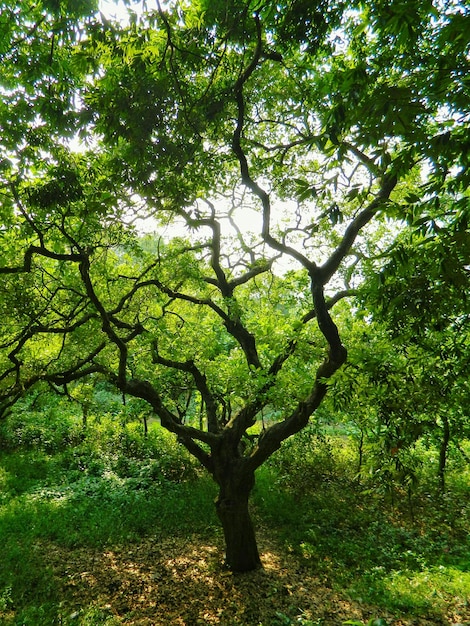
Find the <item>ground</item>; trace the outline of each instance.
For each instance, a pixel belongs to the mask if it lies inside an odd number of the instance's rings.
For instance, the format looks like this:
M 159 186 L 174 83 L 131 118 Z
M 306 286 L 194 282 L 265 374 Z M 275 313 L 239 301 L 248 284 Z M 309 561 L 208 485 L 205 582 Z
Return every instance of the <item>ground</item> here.
M 381 613 L 379 609 L 349 600 L 346 595 L 334 590 L 310 573 L 295 555 L 269 537 L 269 531 L 259 540 L 264 569 L 238 576 L 225 570 L 220 558 L 223 547 L 220 540 L 204 542 L 200 536 L 163 538 L 149 537 L 128 546 L 102 550 L 80 549 L 70 551 L 50 544 L 37 546 L 47 559 L 64 599 L 63 613 L 67 621 L 81 623 L 90 606 L 99 612 L 99 623 L 144 626 L 195 626 L 201 624 L 225 626 L 282 626 L 292 624 L 304 624 L 310 626 L 340 626 L 347 620 L 366 621 L 373 617 L 382 617 L 388 626 L 429 626 L 470 624 L 470 609 L 441 619 L 415 618 L 411 620 Z M 89 617 L 85 623 L 93 624 Z

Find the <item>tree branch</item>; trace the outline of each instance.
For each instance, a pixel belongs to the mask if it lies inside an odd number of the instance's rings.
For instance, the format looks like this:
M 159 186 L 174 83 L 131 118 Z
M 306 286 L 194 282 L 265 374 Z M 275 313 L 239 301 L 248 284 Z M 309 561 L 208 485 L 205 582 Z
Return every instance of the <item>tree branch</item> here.
M 119 372 L 118 377 L 120 385 L 125 384 L 128 352 L 126 342 L 117 335 L 112 326 L 110 317 L 95 291 L 90 275 L 90 261 L 88 255 L 84 253 L 79 267 L 81 276 L 88 296 L 98 312 L 102 321 L 102 330 L 107 335 L 111 342 L 115 344 L 119 352 Z
M 53 252 L 42 246 L 35 246 L 31 245 L 26 251 L 24 255 L 23 265 L 14 267 L 0 267 L 0 274 L 4 274 L 27 273 L 31 271 L 32 265 L 32 258 L 35 254 L 59 261 L 67 261 L 79 263 L 82 259 L 82 255 L 78 253 L 72 253 L 66 254 Z
M 244 86 L 256 68 L 261 57 L 262 47 L 261 27 L 259 18 L 255 15 L 257 30 L 257 46 L 252 61 L 236 82 L 234 86 L 234 93 L 238 112 L 236 126 L 232 138 L 232 149 L 239 162 L 241 178 L 244 185 L 249 188 L 256 197 L 261 201 L 263 212 L 262 238 L 266 243 L 279 252 L 287 254 L 298 261 L 304 267 L 310 270 L 315 265 L 308 258 L 297 250 L 282 243 L 273 237 L 270 232 L 271 210 L 271 202 L 268 194 L 251 176 L 246 156 L 241 144 L 241 140 L 245 122 L 245 101 L 243 92 Z
M 216 434 L 206 432 L 181 424 L 177 416 L 170 412 L 163 404 L 159 395 L 153 386 L 149 382 L 136 379 L 127 379 L 121 389 L 124 392 L 147 401 L 159 417 L 163 427 L 177 435 L 182 444 L 210 471 L 212 471 L 212 461 L 210 455 L 193 441 L 197 440 L 212 446 L 216 445 L 220 438 Z M 119 385 L 119 380 L 114 381 Z
M 310 417 L 321 403 L 327 391 L 327 380 L 345 363 L 347 356 L 347 351 L 341 341 L 338 330 L 327 310 L 334 304 L 325 302 L 323 285 L 312 277 L 312 293 L 318 325 L 328 344 L 328 354 L 316 371 L 315 380 L 311 393 L 304 401 L 300 402 L 292 414 L 282 421 L 271 426 L 260 435 L 257 445 L 248 460 L 248 464 L 253 470 L 257 468 L 279 448 L 283 440 L 303 429 L 308 423 Z M 304 316 L 303 321 L 307 322 L 307 316 Z M 296 347 L 292 344 L 291 351 Z
M 352 220 L 346 229 L 341 241 L 329 258 L 318 270 L 316 277 L 325 285 L 336 272 L 349 251 L 361 229 L 370 221 L 389 199 L 390 195 L 397 183 L 397 177 L 394 175 L 385 175 L 382 180 L 380 189 L 373 201 Z
M 198 368 L 192 359 L 184 362 L 176 361 L 164 358 L 158 354 L 156 342 L 153 345 L 154 350 L 152 357 L 153 362 L 171 368 L 190 373 L 194 380 L 197 388 L 205 404 L 208 418 L 208 431 L 212 433 L 217 433 L 219 429 L 217 419 L 217 406 L 214 397 L 207 384 L 207 378 Z

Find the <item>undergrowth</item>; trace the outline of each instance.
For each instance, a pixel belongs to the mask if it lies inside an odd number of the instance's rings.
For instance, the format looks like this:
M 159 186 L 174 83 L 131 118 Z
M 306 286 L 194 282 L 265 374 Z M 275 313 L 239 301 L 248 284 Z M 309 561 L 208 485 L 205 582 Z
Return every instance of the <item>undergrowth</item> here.
M 470 472 L 466 467 L 466 479 L 462 480 L 462 468 L 454 475 L 448 474 L 448 491 L 439 491 L 435 476 L 424 468 L 419 482 L 411 495 L 403 485 L 395 484 L 393 495 L 384 491 L 374 476 L 359 481 L 352 470 L 354 451 L 349 442 L 341 438 L 325 438 L 312 431 L 306 431 L 296 440 L 291 440 L 259 471 L 255 499 L 261 515 L 278 534 L 287 547 L 298 555 L 304 566 L 314 571 L 335 588 L 345 591 L 351 599 L 381 606 L 384 612 L 400 615 L 434 616 L 438 624 L 447 606 L 465 607 L 470 604 L 470 496 L 468 488 Z

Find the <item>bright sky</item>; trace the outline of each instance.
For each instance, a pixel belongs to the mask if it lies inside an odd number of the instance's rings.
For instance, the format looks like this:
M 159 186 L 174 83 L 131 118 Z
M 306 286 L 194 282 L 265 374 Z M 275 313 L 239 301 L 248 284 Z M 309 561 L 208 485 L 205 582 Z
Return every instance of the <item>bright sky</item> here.
M 117 18 L 121 20 L 125 20 L 128 8 L 140 14 L 144 12 L 156 9 L 156 0 L 131 0 L 130 7 L 126 7 L 122 0 L 100 0 L 99 5 L 99 10 L 109 19 Z

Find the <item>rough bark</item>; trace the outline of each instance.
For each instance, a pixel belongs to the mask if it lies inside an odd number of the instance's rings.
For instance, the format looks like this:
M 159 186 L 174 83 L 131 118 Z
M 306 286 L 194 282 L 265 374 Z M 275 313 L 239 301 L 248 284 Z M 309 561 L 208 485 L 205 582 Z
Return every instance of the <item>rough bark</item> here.
M 225 561 L 227 566 L 233 571 L 238 572 L 245 572 L 257 569 L 262 566 L 257 545 L 255 533 L 248 506 L 248 497 L 228 498 L 223 494 L 220 494 L 216 501 L 216 507 L 217 513 L 222 525 L 226 547 Z
M 255 482 L 254 473 L 246 471 L 246 465 L 242 459 L 233 459 L 228 464 L 226 458 L 223 466 L 219 466 L 215 477 L 219 485 L 219 493 L 215 502 L 217 514 L 222 525 L 226 548 L 225 560 L 227 567 L 236 572 L 244 572 L 254 570 L 262 566 L 257 545 L 256 537 L 248 506 L 249 497 Z

